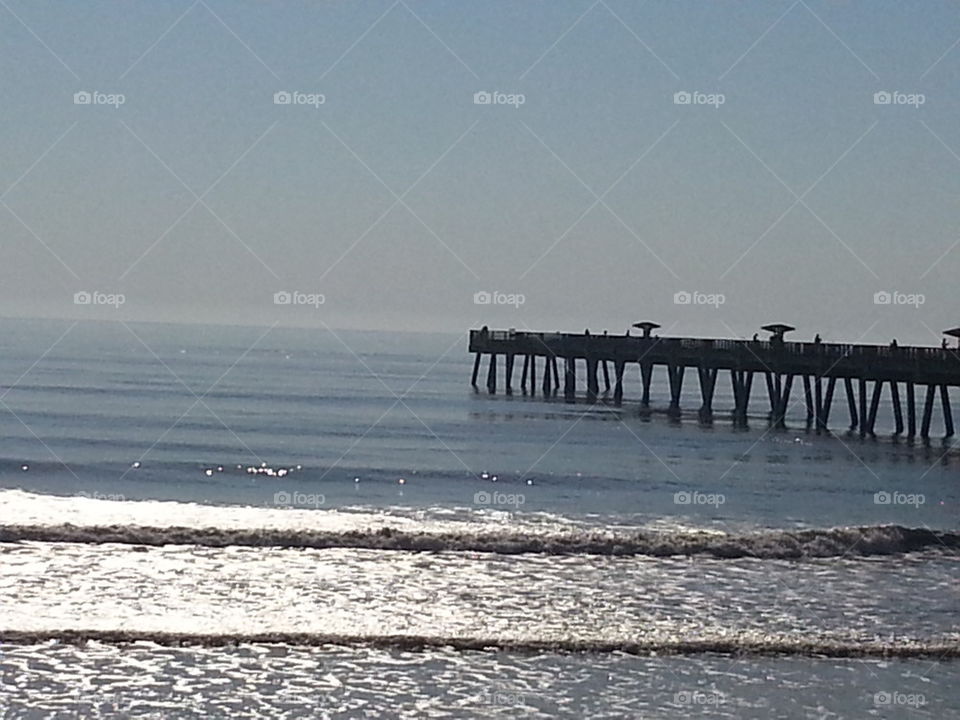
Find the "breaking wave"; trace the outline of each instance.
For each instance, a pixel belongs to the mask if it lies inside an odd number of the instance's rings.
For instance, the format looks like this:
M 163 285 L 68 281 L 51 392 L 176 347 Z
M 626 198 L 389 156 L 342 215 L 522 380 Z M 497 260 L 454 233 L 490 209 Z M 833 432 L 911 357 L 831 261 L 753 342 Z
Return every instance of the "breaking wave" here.
M 426 532 L 409 529 L 384 528 L 336 531 L 273 528 L 157 527 L 130 525 L 95 526 L 66 524 L 54 525 L 26 525 L 0 524 L 0 542 L 53 542 L 99 544 L 119 543 L 142 546 L 195 545 L 210 547 L 237 546 L 322 549 L 343 548 L 421 552 L 479 552 L 512 555 L 521 554 L 631 556 L 667 557 L 700 555 L 723 559 L 747 558 L 788 559 L 883 556 L 927 550 L 955 550 L 960 548 L 960 533 L 891 525 L 800 530 L 773 530 L 740 534 L 696 532 L 638 531 L 569 531 L 543 534 L 519 531 L 488 531 Z
M 916 658 L 935 657 L 942 660 L 960 658 L 960 640 L 905 640 L 893 642 L 868 640 L 800 639 L 776 637 L 749 637 L 723 636 L 682 640 L 622 640 L 556 639 L 552 640 L 402 635 L 358 635 L 275 632 L 253 633 L 216 633 L 204 634 L 127 630 L 76 630 L 0 631 L 0 643 L 17 644 L 37 644 L 50 641 L 77 644 L 90 641 L 111 644 L 150 642 L 164 646 L 196 646 L 215 647 L 244 644 L 279 644 L 293 646 L 361 646 L 416 651 L 443 647 L 457 651 L 563 652 L 574 653 L 622 653 L 632 655 L 697 655 L 701 654 L 832 657 L 837 658 Z

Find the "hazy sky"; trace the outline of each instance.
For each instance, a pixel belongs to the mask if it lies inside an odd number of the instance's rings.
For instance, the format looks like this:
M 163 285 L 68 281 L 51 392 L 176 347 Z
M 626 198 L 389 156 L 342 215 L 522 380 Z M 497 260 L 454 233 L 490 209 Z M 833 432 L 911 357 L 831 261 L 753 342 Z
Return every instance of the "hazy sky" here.
M 750 336 L 761 323 L 784 320 L 800 327 L 797 337 L 938 344 L 938 331 L 960 324 L 956 287 L 960 271 L 960 3 L 863 1 L 539 2 L 216 2 L 62 3 L 3 0 L 0 4 L 0 253 L 0 314 L 18 316 L 453 330 L 475 326 L 620 331 L 637 319 L 659 320 L 671 334 Z M 478 291 L 522 295 L 523 305 L 475 305 Z M 322 304 L 275 304 L 274 293 L 295 291 Z M 476 92 L 500 92 L 503 103 L 474 104 Z M 274 104 L 276 92 L 302 93 L 291 104 Z M 99 292 L 88 305 L 75 304 L 74 294 Z M 697 293 L 689 305 L 675 302 L 677 292 Z M 891 304 L 876 304 L 875 292 L 891 292 Z M 76 105 L 77 92 L 99 93 Z

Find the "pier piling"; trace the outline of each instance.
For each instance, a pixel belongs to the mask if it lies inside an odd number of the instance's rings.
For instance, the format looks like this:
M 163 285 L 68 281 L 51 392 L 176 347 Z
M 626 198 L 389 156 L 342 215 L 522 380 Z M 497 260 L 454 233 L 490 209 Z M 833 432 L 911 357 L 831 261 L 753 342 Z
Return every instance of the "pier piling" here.
M 482 357 L 481 353 L 477 352 L 475 358 L 472 376 L 471 384 L 474 389 L 478 388 L 477 387 L 477 380 L 481 362 Z
M 598 361 L 594 358 L 588 357 L 586 361 L 587 383 L 587 396 L 590 401 L 595 402 L 599 394 L 598 371 Z
M 615 404 L 619 406 L 622 404 L 623 394 L 623 379 L 625 368 L 625 363 L 622 361 L 615 361 L 615 377 L 614 400 Z
M 713 412 L 713 401 L 716 379 L 718 371 L 716 368 L 704 367 L 698 367 L 698 375 L 700 383 L 701 396 L 702 404 L 699 412 L 701 419 L 711 419 Z
M 536 376 L 536 356 L 531 356 L 531 365 L 530 384 L 531 382 L 530 392 L 531 396 L 535 396 L 536 392 L 536 387 L 537 383 Z
M 650 399 L 650 388 L 652 377 L 652 373 L 653 367 L 652 363 L 645 362 L 641 362 L 640 365 L 642 388 L 642 392 L 641 403 L 643 407 L 649 407 Z
M 924 406 L 921 428 L 921 438 L 928 439 L 931 422 L 933 405 L 934 403 L 936 386 L 932 384 L 927 386 L 927 391 Z
M 908 438 L 913 439 L 916 435 L 916 414 L 915 391 L 914 385 L 911 381 L 906 384 L 907 406 L 907 434 Z
M 903 433 L 904 427 L 902 410 L 899 389 L 899 382 L 891 380 L 890 385 L 895 425 L 895 434 L 899 435 Z
M 949 398 L 948 385 L 940 385 L 941 404 L 945 429 L 945 436 L 950 437 L 954 435 L 954 427 Z
M 575 388 L 576 378 L 575 359 L 572 357 L 566 357 L 565 362 L 564 397 L 567 402 L 574 402 L 575 398 Z
M 857 428 L 858 424 L 858 417 L 857 406 L 851 377 L 845 377 L 844 382 L 847 399 L 850 418 L 850 423 L 849 428 L 851 431 Z
M 685 371 L 685 367 L 681 365 L 668 365 L 668 376 L 671 396 L 670 405 L 670 411 L 675 413 L 679 411 L 683 379 Z

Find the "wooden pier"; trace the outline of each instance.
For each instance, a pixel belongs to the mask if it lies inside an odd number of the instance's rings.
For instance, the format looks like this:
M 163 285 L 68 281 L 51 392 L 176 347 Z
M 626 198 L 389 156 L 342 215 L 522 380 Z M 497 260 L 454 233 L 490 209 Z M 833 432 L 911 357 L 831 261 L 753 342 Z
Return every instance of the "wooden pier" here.
M 471 385 L 476 388 L 484 354 L 488 357 L 486 388 L 493 395 L 498 390 L 498 366 L 502 356 L 504 390 L 512 395 L 516 360 L 522 359 L 520 390 L 526 395 L 557 396 L 562 375 L 564 400 L 575 403 L 578 372 L 584 373 L 587 402 L 596 402 L 601 398 L 600 379 L 602 374 L 604 396 L 610 395 L 612 366 L 612 402 L 620 406 L 624 396 L 624 379 L 628 366 L 639 365 L 640 405 L 649 408 L 654 366 L 665 366 L 670 394 L 668 412 L 679 414 L 683 383 L 689 369 L 695 369 L 700 391 L 699 417 L 708 421 L 713 418 L 715 389 L 720 372 L 729 373 L 733 398 L 730 414 L 735 423 L 746 424 L 755 376 L 766 385 L 770 421 L 783 428 L 791 396 L 801 384 L 807 424 L 827 431 L 837 393 L 845 394 L 850 430 L 858 429 L 861 436 L 872 435 L 884 391 L 890 394 L 895 433 L 928 439 L 935 407 L 938 403 L 946 436 L 954 435 L 949 389 L 960 385 L 960 350 L 934 347 L 784 341 L 783 334 L 793 329 L 784 325 L 765 326 L 773 333 L 769 340 L 709 339 L 653 336 L 654 323 L 637 323 L 643 334 L 610 335 L 528 332 L 480 329 L 470 331 L 469 351 L 475 354 Z

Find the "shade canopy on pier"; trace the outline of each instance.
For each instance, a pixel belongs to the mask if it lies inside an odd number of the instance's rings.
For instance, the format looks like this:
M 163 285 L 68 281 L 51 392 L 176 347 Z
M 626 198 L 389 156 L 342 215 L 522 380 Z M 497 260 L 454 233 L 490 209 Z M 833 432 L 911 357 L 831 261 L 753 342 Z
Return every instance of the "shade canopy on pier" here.
M 956 328 L 950 329 L 943 331 L 944 335 L 956 338 L 958 339 L 958 348 L 960 348 L 960 327 Z
M 637 328 L 642 330 L 643 337 L 647 338 L 651 336 L 652 329 L 661 328 L 661 325 L 657 323 L 649 321 L 644 321 L 640 322 L 633 323 L 633 327 Z
M 775 339 L 782 339 L 784 334 L 787 332 L 793 331 L 797 328 L 783 323 L 775 323 L 762 326 L 762 330 L 770 332 Z

